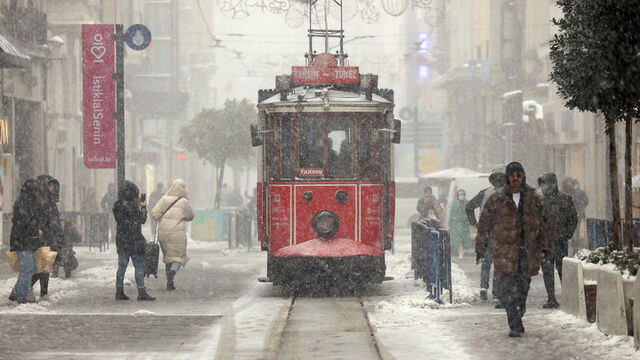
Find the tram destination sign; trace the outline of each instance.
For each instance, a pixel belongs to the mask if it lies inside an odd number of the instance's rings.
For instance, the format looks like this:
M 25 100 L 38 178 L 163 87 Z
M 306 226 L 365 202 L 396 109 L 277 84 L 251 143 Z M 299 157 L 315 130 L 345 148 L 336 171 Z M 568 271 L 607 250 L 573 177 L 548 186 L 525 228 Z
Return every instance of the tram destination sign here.
M 356 66 L 292 66 L 292 84 L 355 84 L 359 83 L 359 68 Z
M 359 84 L 359 68 L 356 66 L 339 66 L 335 56 L 328 53 L 321 53 L 314 57 L 312 66 L 292 66 L 292 84 Z

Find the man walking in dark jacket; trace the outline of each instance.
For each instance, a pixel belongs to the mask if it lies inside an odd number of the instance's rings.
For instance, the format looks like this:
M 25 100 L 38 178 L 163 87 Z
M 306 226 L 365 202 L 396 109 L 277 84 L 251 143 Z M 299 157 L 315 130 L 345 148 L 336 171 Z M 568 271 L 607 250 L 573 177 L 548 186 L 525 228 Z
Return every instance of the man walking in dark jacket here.
M 142 232 L 142 224 L 146 223 L 147 215 L 146 200 L 140 199 L 138 187 L 132 181 L 124 180 L 120 185 L 118 192 L 118 198 L 113 207 L 113 212 L 116 222 L 116 245 L 118 256 L 118 268 L 116 276 L 116 300 L 126 300 L 130 299 L 124 294 L 124 278 L 130 257 L 133 263 L 135 271 L 135 278 L 138 291 L 138 300 L 155 300 L 155 298 L 150 296 L 146 291 L 144 284 L 144 245 L 145 241 Z
M 35 273 L 36 269 L 36 262 L 34 253 L 40 246 L 40 238 L 43 234 L 39 217 L 39 197 L 41 193 L 40 187 L 38 183 L 35 179 L 28 179 L 22 186 L 19 197 L 15 201 L 13 209 L 12 227 L 10 237 L 10 250 L 17 252 L 20 271 L 15 285 L 8 299 L 20 303 L 32 303 L 36 301 L 28 298 L 29 291 L 32 277 Z
M 575 231 L 578 220 L 577 213 L 571 197 L 559 191 L 557 178 L 554 173 L 546 173 L 538 178 L 538 184 L 543 195 L 544 205 L 551 217 L 556 239 L 555 246 L 555 250 L 552 256 L 547 257 L 542 260 L 542 268 L 544 281 L 549 300 L 543 306 L 543 308 L 558 308 L 559 306 L 555 296 L 554 269 L 554 263 L 561 281 L 562 277 L 562 259 L 568 255 L 568 244 Z
M 507 184 L 488 198 L 480 217 L 476 246 L 476 255 L 479 263 L 483 259 L 490 241 L 491 243 L 495 270 L 500 276 L 500 300 L 506 309 L 508 324 L 510 328 L 509 337 L 520 337 L 525 330 L 521 319 L 526 311 L 526 301 L 532 276 L 537 275 L 542 257 L 551 255 L 555 241 L 551 220 L 541 198 L 534 189 L 526 184 L 525 171 L 520 163 L 513 162 L 506 166 Z
M 475 213 L 475 209 L 478 208 L 482 211 L 490 195 L 504 186 L 506 181 L 505 168 L 503 166 L 493 170 L 489 178 L 489 182 L 493 186 L 482 190 L 470 200 L 465 209 L 466 214 L 471 225 L 477 227 L 477 223 Z M 480 285 L 481 289 L 480 296 L 482 300 L 488 300 L 487 295 L 487 290 L 489 286 L 489 281 L 490 273 L 493 261 L 490 244 L 489 242 L 481 267 L 481 276 Z M 499 296 L 499 281 L 497 281 L 497 276 L 494 271 L 492 290 L 493 297 L 497 299 Z

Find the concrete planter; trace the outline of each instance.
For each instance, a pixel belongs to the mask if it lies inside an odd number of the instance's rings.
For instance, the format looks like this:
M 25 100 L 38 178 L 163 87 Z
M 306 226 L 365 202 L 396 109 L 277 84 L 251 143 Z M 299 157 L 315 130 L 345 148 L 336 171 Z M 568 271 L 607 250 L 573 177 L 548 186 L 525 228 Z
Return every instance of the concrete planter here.
M 585 263 L 573 258 L 563 258 L 563 268 L 568 270 L 562 280 L 562 310 L 568 313 L 591 322 L 597 321 L 600 329 L 607 334 L 618 335 L 636 334 L 637 345 L 640 349 L 640 318 L 636 314 L 640 314 L 640 306 L 634 306 L 634 299 L 640 299 L 640 291 L 637 278 L 623 279 L 619 271 L 601 265 Z

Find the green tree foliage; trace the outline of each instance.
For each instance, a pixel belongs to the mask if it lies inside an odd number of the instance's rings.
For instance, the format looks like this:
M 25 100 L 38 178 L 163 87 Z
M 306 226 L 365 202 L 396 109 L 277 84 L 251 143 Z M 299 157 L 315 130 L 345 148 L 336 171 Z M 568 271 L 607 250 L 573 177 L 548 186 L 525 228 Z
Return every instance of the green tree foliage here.
M 214 203 L 214 208 L 219 208 L 220 202 L 221 185 L 224 177 L 224 167 L 228 160 L 240 160 L 250 158 L 251 154 L 249 125 L 254 119 L 256 115 L 255 107 L 246 99 L 239 101 L 234 99 L 226 101 L 223 109 L 204 109 L 193 118 L 188 125 L 180 129 L 180 144 L 190 151 L 195 151 L 199 157 L 213 165 L 216 170 L 216 181 L 218 185 Z
M 557 4 L 563 12 L 564 18 L 552 20 L 559 30 L 552 40 L 550 55 L 553 67 L 550 77 L 558 86 L 558 93 L 566 102 L 566 107 L 592 112 L 600 112 L 604 115 L 606 126 L 610 141 L 610 176 L 613 205 L 614 233 L 618 247 L 621 249 L 619 200 L 617 178 L 615 134 L 614 126 L 617 121 L 627 121 L 627 146 L 625 155 L 626 203 L 630 206 L 626 213 L 629 218 L 627 223 L 630 225 L 631 186 L 630 179 L 631 122 L 638 117 L 638 104 L 640 100 L 640 25 L 640 7 L 637 0 L 558 0 Z M 627 230 L 628 242 L 632 233 Z

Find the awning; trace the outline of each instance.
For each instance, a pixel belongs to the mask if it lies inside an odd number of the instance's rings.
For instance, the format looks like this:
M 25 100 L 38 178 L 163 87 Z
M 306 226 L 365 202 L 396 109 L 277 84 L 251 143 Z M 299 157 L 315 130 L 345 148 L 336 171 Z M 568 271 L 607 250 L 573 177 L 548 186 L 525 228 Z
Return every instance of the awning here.
M 0 68 L 29 68 L 31 65 L 31 58 L 27 55 L 15 45 L 16 41 L 6 34 L 3 29 L 0 29 Z

